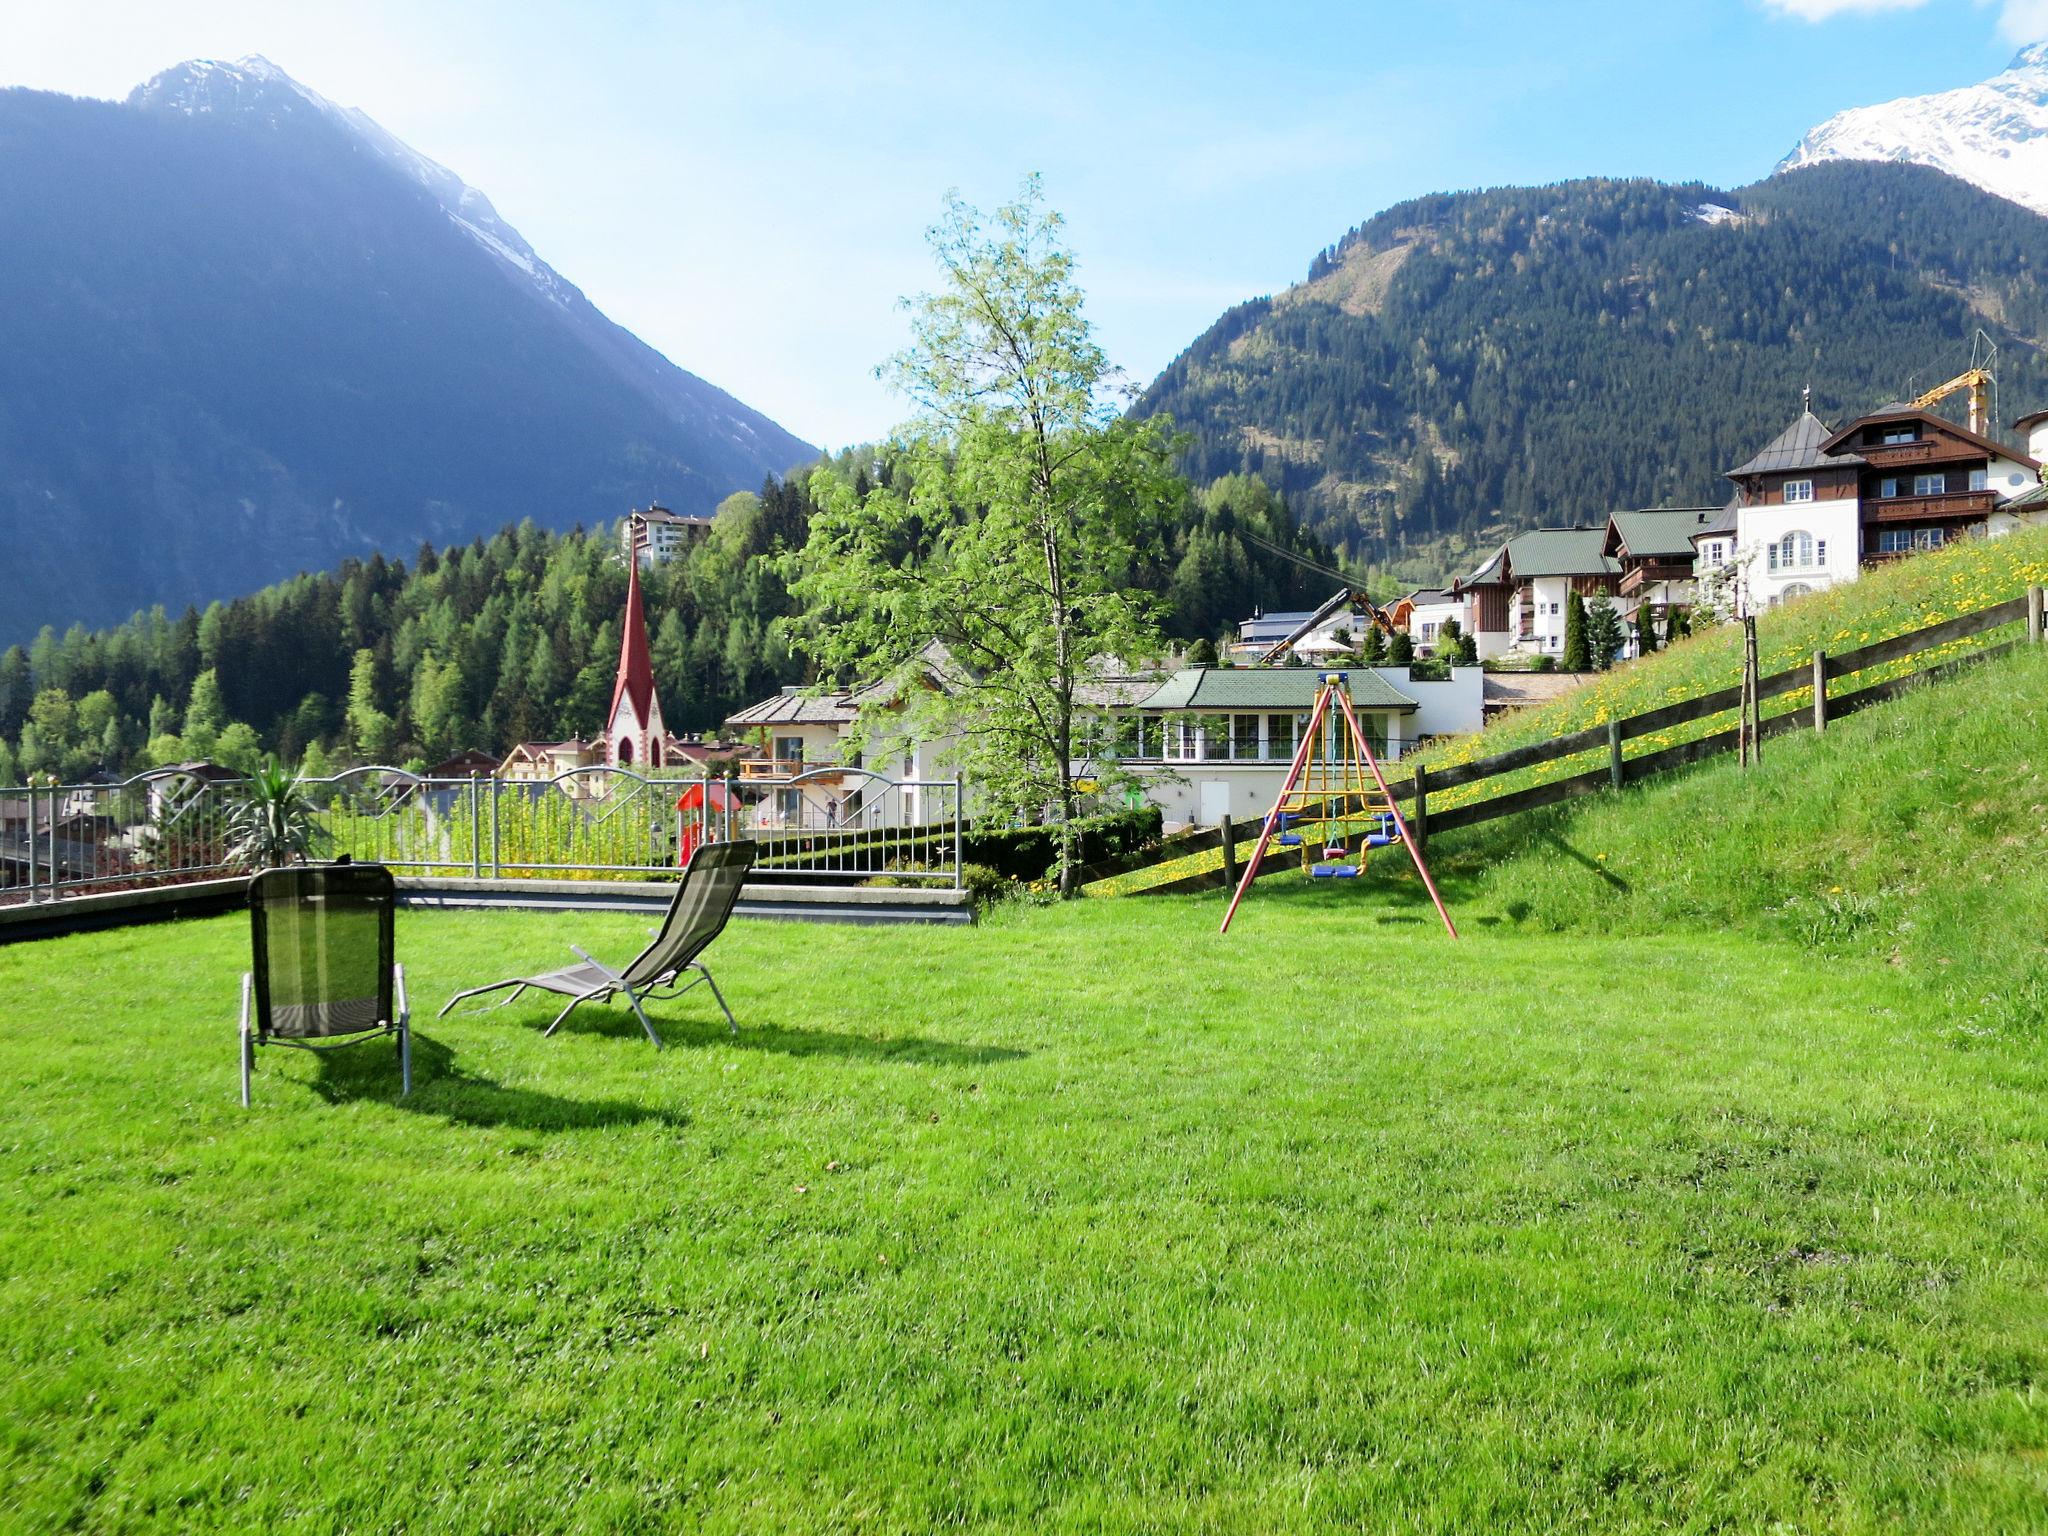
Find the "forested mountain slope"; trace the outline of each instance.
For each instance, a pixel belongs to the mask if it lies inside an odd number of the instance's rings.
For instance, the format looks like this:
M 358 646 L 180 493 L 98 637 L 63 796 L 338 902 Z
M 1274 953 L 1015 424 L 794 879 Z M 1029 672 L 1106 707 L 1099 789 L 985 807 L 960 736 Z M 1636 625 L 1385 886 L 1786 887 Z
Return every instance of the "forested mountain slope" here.
M 258 59 L 235 65 L 188 64 L 152 80 L 124 104 L 0 90 L 0 526 L 10 554 L 0 644 L 30 638 L 41 623 L 107 623 L 142 606 L 223 598 L 352 556 L 460 541 L 529 517 L 547 528 L 616 517 L 653 499 L 693 512 L 816 456 L 808 444 L 618 328 L 534 252 L 474 188 Z
M 45 629 L 33 644 L 0 650 L 0 786 L 33 771 L 75 781 L 98 768 L 122 774 L 153 764 L 204 756 L 246 767 L 265 749 L 297 761 L 437 761 L 469 746 L 500 752 L 515 742 L 601 732 L 617 663 L 627 576 L 614 531 L 553 533 L 526 522 L 462 546 L 422 548 L 410 564 L 374 556 L 175 616 L 158 607 L 105 631 Z M 776 632 L 790 605 L 775 559 L 805 543 L 813 503 L 800 478 L 727 498 L 707 535 L 676 559 L 651 569 L 643 586 L 655 674 L 667 723 L 676 731 L 716 731 L 728 714 L 782 685 L 807 680 Z M 1298 531 L 1282 501 L 1259 480 L 1233 476 L 1188 498 L 1158 526 L 1130 579 L 1159 598 L 1168 635 L 1184 639 L 1214 635 L 1255 608 L 1312 606 L 1335 584 L 1270 552 L 1260 538 L 1325 563 L 1331 552 Z M 856 478 L 868 469 L 849 454 L 840 466 Z
M 1446 574 L 1485 537 L 1536 525 L 1599 521 L 1617 507 L 1715 503 L 1726 491 L 1720 476 L 1793 419 L 1809 384 L 1819 413 L 1838 419 L 1960 371 L 1975 326 L 1997 339 L 2005 417 L 2048 402 L 2048 219 L 1920 166 L 1834 163 L 1791 172 L 1730 194 L 1701 185 L 1602 180 L 1425 197 L 1386 210 L 1316 257 L 1306 282 L 1230 310 L 1159 376 L 1134 409 L 1169 412 L 1194 441 L 1186 466 L 1197 479 L 1233 470 L 1260 473 L 1289 493 L 1308 526 L 1373 563 L 1417 555 Z

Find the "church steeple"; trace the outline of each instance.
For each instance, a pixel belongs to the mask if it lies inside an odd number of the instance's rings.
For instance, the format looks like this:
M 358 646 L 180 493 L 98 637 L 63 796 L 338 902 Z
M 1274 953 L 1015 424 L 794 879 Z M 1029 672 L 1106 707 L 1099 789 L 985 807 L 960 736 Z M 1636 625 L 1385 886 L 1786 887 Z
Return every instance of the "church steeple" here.
M 606 759 L 609 766 L 639 769 L 663 767 L 663 739 L 665 734 L 652 672 L 637 558 L 628 558 L 629 587 L 621 634 L 621 652 L 607 725 Z

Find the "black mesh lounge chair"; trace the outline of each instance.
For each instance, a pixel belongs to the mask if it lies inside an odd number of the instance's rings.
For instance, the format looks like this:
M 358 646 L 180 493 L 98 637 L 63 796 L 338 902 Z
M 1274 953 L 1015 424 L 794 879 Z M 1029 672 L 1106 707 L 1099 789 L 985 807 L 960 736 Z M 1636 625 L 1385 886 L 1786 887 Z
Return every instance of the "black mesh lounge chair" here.
M 458 1001 L 509 987 L 512 994 L 491 1008 L 506 1006 L 529 988 L 565 996 L 570 1000 L 543 1033 L 551 1035 L 578 1005 L 622 993 L 657 1049 L 663 1043 L 642 1006 L 647 999 L 677 997 L 701 981 L 709 985 L 734 1034 L 738 1025 L 710 973 L 697 957 L 717 938 L 731 915 L 758 848 L 751 841 L 703 844 L 691 855 L 664 920 L 640 955 L 619 971 L 600 963 L 579 946 L 569 946 L 583 963 L 544 974 L 512 978 L 459 992 L 439 1011 L 444 1016 Z
M 256 876 L 249 884 L 254 969 L 243 977 L 241 1033 L 241 1099 L 247 1108 L 256 1046 L 273 1044 L 314 1050 L 356 1044 L 377 1036 L 395 1036 L 405 1094 L 410 1092 L 410 1032 L 403 969 L 394 963 L 395 882 L 387 868 L 371 864 L 333 864 L 272 869 Z

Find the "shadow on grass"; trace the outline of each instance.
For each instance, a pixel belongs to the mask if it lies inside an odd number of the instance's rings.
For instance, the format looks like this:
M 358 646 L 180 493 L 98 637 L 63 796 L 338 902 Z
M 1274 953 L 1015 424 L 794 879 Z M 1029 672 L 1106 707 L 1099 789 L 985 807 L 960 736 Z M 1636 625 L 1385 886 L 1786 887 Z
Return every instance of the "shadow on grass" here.
M 663 1016 L 657 1000 L 648 1011 L 667 1048 L 719 1046 L 797 1056 L 822 1056 L 917 1064 L 970 1066 L 1024 1059 L 1028 1052 L 1007 1047 L 966 1044 L 911 1036 L 884 1037 L 834 1031 L 812 1027 L 790 1028 L 749 1018 L 741 1011 L 738 1035 L 730 1033 L 722 1016 Z M 580 1007 L 565 1020 L 557 1034 L 585 1033 L 617 1038 L 652 1052 L 638 1021 L 625 1006 L 593 1003 Z M 496 1015 L 508 1024 L 542 1033 L 555 1015 L 556 1007 L 538 1004 L 530 1010 L 515 1002 Z
M 528 1089 L 506 1087 L 492 1079 L 459 1069 L 452 1048 L 415 1030 L 412 1039 L 413 1091 L 402 1098 L 394 1047 L 367 1042 L 358 1048 L 314 1052 L 319 1071 L 311 1086 L 323 1099 L 336 1104 L 359 1100 L 382 1100 L 408 1112 L 439 1117 L 464 1125 L 542 1131 L 578 1130 L 656 1122 L 677 1130 L 689 1124 L 687 1114 L 620 1100 L 577 1100 Z
M 1622 894 L 1630 893 L 1632 888 L 1628 882 L 1606 868 L 1604 864 L 1585 855 L 1571 846 L 1554 832 L 1546 831 L 1541 836 L 1540 840 L 1598 877 L 1614 890 Z

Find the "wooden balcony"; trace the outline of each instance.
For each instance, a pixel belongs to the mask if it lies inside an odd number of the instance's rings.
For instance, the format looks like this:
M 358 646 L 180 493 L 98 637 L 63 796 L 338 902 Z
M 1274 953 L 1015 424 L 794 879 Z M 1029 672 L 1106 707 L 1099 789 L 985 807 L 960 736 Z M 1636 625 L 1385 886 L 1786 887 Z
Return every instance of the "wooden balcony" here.
M 1862 456 L 1872 467 L 1886 468 L 1898 465 L 1930 462 L 1940 457 L 1969 458 L 1969 451 L 1932 439 L 1923 439 L 1916 442 L 1862 446 L 1845 445 L 1845 451 Z
M 1862 520 L 1866 523 L 1924 522 L 1953 518 L 1974 518 L 1987 516 L 1997 505 L 1996 493 L 1986 490 L 1922 496 L 1901 496 L 1867 500 L 1862 503 Z
M 834 759 L 810 759 L 785 757 L 741 759 L 737 765 L 741 782 L 783 780 L 808 772 L 820 774 L 819 782 L 835 781 L 841 776 L 838 771 L 841 765 Z
M 1651 560 L 1632 566 L 1622 575 L 1619 585 L 1619 596 L 1629 596 L 1641 591 L 1646 586 L 1666 582 L 1689 581 L 1693 575 L 1691 562 Z

